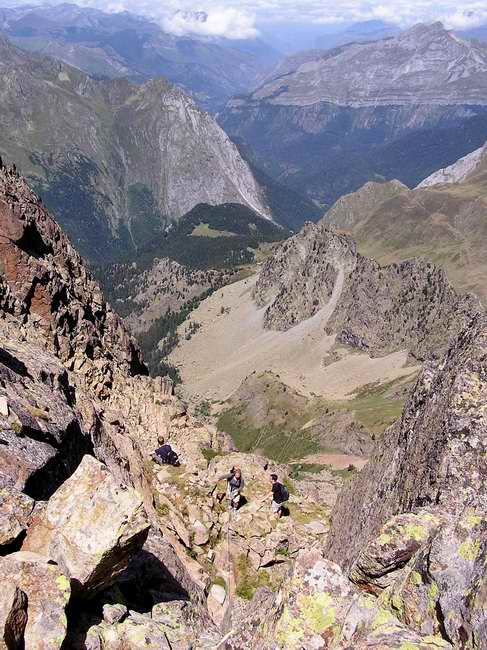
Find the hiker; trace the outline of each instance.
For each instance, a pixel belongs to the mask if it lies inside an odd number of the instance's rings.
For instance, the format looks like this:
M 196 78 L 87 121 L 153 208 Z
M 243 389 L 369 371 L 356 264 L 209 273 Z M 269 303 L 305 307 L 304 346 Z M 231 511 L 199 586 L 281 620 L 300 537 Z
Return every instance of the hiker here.
M 276 514 L 278 519 L 282 517 L 283 511 L 283 505 L 289 498 L 289 492 L 287 488 L 283 484 L 279 482 L 277 474 L 271 474 L 272 494 L 272 512 Z
M 232 509 L 238 510 L 241 497 L 240 493 L 244 486 L 244 480 L 242 476 L 241 469 L 238 467 L 232 467 L 229 473 L 218 478 L 218 481 L 226 479 L 227 483 L 227 496 L 229 500 L 229 504 Z
M 170 444 L 166 443 L 163 436 L 158 436 L 158 443 L 161 445 L 152 455 L 153 460 L 157 463 L 162 465 L 167 464 L 175 466 L 180 466 L 178 455 L 172 448 Z

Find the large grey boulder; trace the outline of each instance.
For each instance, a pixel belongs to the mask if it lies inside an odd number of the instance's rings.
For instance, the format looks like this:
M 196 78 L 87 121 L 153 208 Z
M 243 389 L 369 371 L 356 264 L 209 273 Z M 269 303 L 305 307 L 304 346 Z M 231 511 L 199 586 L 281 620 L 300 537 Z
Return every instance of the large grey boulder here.
M 43 512 L 38 515 L 29 530 L 22 549 L 39 551 L 56 561 L 62 570 L 72 581 L 75 588 L 82 590 L 85 595 L 91 594 L 108 585 L 114 577 L 124 570 L 132 556 L 142 548 L 148 533 L 149 525 L 141 497 L 131 488 L 117 482 L 105 466 L 91 456 L 85 456 L 77 470 L 52 496 Z

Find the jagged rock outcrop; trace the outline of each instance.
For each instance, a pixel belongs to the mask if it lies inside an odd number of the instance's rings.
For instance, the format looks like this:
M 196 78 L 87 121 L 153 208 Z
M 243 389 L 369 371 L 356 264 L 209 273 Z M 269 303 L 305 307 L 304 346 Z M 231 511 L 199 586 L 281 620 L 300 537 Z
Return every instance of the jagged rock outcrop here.
M 6 517 L 5 552 L 19 549 L 26 528 L 30 527 L 28 544 L 37 549 L 41 547 L 65 566 L 71 578 L 87 591 L 96 591 L 121 570 L 142 545 L 147 523 L 124 541 L 124 534 L 131 519 L 129 496 L 134 486 L 139 494 L 134 512 L 142 515 L 141 502 L 151 520 L 155 535 L 161 537 L 161 524 L 153 504 L 152 477 L 147 465 L 148 454 L 156 448 L 158 435 L 178 431 L 188 439 L 194 425 L 178 399 L 173 396 L 172 383 L 166 379 L 149 380 L 138 350 L 119 319 L 105 302 L 98 286 L 87 271 L 66 237 L 22 178 L 13 170 L 2 168 L 0 174 L 1 241 L 0 254 L 3 272 L 0 282 L 1 319 L 0 334 L 2 342 L 0 408 L 1 437 L 0 462 L 2 485 L 9 494 L 3 505 Z M 119 534 L 114 530 L 111 551 L 98 557 L 82 534 L 88 532 L 91 495 L 97 501 L 83 472 L 90 460 L 78 467 L 84 454 L 95 454 L 109 469 L 100 470 L 105 477 L 98 487 L 123 483 L 130 488 L 120 487 L 119 508 Z M 166 538 L 159 546 L 157 562 L 168 567 L 165 578 L 182 583 L 199 611 L 196 617 L 204 614 L 205 584 L 192 575 L 183 553 L 178 554 Z M 59 491 L 49 505 L 34 504 L 32 514 L 19 509 L 15 526 L 9 513 L 18 490 L 38 501 L 48 499 L 72 473 L 71 492 Z M 103 530 L 109 531 L 109 522 L 99 520 L 98 542 L 104 544 Z M 85 482 L 85 501 L 71 501 Z M 152 606 L 160 596 L 148 596 Z
M 388 430 L 363 475 L 340 496 L 335 516 L 336 523 L 330 544 L 330 557 L 347 566 L 356 557 L 357 552 L 389 517 L 412 509 L 432 505 L 450 514 L 464 513 L 467 508 L 485 509 L 487 496 L 485 478 L 487 469 L 485 455 L 487 426 L 484 405 L 486 395 L 485 356 L 487 345 L 487 322 L 485 316 L 479 315 L 466 330 L 453 340 L 444 357 L 435 364 L 427 364 L 420 377 L 399 421 Z M 338 522 L 346 513 L 348 523 L 341 528 Z
M 374 261 L 357 253 L 355 243 L 348 237 L 328 230 L 325 223 L 306 225 L 300 233 L 283 243 L 265 263 L 254 290 L 254 298 L 259 306 L 267 305 L 264 325 L 270 329 L 286 330 L 313 316 L 326 306 L 330 313 L 326 327 L 327 334 L 336 334 L 338 341 L 366 351 L 373 355 L 381 355 L 396 350 L 406 349 L 420 359 L 440 350 L 447 344 L 449 337 L 459 332 L 474 314 L 481 311 L 480 305 L 474 296 L 456 294 L 442 270 L 421 258 L 382 267 Z
M 482 650 L 486 647 L 487 613 L 485 609 L 485 589 L 487 546 L 487 424 L 485 416 L 487 381 L 485 366 L 487 347 L 487 317 L 481 314 L 475 317 L 451 343 L 442 359 L 424 369 L 399 421 L 388 430 L 377 444 L 373 458 L 357 479 L 342 491 L 332 517 L 332 527 L 325 549 L 304 550 L 299 553 L 278 595 L 261 592 L 260 611 L 265 606 L 265 614 L 254 611 L 255 627 L 249 638 L 248 628 L 235 629 L 228 642 L 231 648 L 250 647 L 288 649 L 315 648 L 343 650 L 392 649 L 472 648 Z M 239 635 L 246 639 L 244 644 L 239 643 Z
M 284 242 L 264 264 L 253 293 L 256 302 L 261 307 L 268 304 L 265 317 L 265 327 L 285 330 L 316 313 L 331 300 L 336 285 L 342 286 L 344 277 L 351 273 L 357 262 L 357 256 L 354 243 L 348 237 L 336 235 L 322 226 L 308 223 L 298 234 Z
M 147 378 L 138 351 L 65 238 L 40 203 L 13 171 L 0 170 L 3 194 L 1 260 L 7 270 L 1 279 L 0 366 L 0 436 L 8 435 L 0 449 L 13 459 L 0 465 L 8 499 L 0 505 L 0 521 L 7 529 L 0 569 L 7 587 L 0 597 L 0 627 L 6 644 L 38 648 L 100 648 L 214 646 L 222 640 L 217 628 L 229 624 L 228 648 L 297 648 L 431 650 L 439 647 L 484 649 L 487 629 L 485 607 L 485 558 L 487 554 L 486 378 L 487 320 L 468 297 L 460 300 L 437 269 L 417 261 L 384 269 L 357 254 L 351 239 L 312 225 L 281 247 L 264 267 L 255 297 L 264 304 L 271 299 L 267 317 L 288 327 L 283 306 L 289 307 L 293 322 L 333 303 L 336 324 L 354 307 L 353 298 L 363 291 L 366 318 L 376 308 L 371 327 L 351 313 L 346 323 L 357 339 L 354 344 L 376 351 L 406 339 L 418 356 L 447 346 L 448 336 L 455 335 L 442 360 L 427 363 L 400 419 L 379 441 L 370 466 L 340 496 L 327 543 L 330 509 L 304 489 L 290 485 L 289 518 L 271 519 L 267 459 L 235 453 L 227 437 L 191 413 L 173 394 L 170 380 Z M 244 468 L 246 504 L 231 516 L 224 507 L 225 485 L 217 479 L 238 463 Z M 162 432 L 185 460 L 180 467 L 160 467 L 148 458 Z M 409 320 L 390 337 L 384 324 L 407 291 L 415 292 L 408 305 L 415 323 L 427 323 L 418 330 Z M 76 454 L 63 453 L 64 435 L 76 442 Z M 54 460 L 60 465 L 67 459 L 66 474 L 46 472 Z M 287 482 L 290 467 L 275 463 L 270 466 Z M 26 460 L 40 454 L 42 464 L 31 469 Z M 33 484 L 18 468 L 24 469 L 43 480 Z M 11 508 L 19 507 L 19 519 L 12 529 Z M 91 445 L 82 461 L 79 453 L 85 440 Z M 94 610 L 84 606 L 83 595 L 93 598 Z M 305 294 L 307 289 L 318 292 L 318 304 Z M 143 549 L 149 519 L 153 527 Z M 292 302 L 293 287 L 299 296 L 296 307 Z M 442 332 L 432 321 L 441 318 Z
M 164 228 L 200 203 L 215 205 L 232 202 L 248 206 L 267 219 L 271 217 L 261 187 L 236 147 L 212 117 L 198 108 L 184 92 L 163 79 L 153 79 L 139 86 L 124 80 L 94 80 L 77 69 L 57 61 L 24 52 L 0 37 L 0 92 L 3 98 L 2 129 L 0 136 L 0 153 L 12 160 L 33 182 L 83 255 L 103 263 L 129 251 L 133 252 L 163 236 Z
M 22 491 L 36 499 L 46 499 L 75 470 L 83 455 L 92 451 L 92 441 L 81 423 L 74 404 L 74 390 L 69 381 L 67 371 L 58 360 L 46 351 L 26 342 L 20 343 L 4 332 L 3 327 L 0 336 L 0 392 L 3 402 L 3 409 L 0 415 L 0 486 L 11 495 L 17 490 Z M 20 329 L 11 322 L 12 332 L 19 333 Z M 32 330 L 33 338 L 38 338 L 37 331 Z
M 103 285 L 110 285 L 111 302 L 120 314 L 126 315 L 125 322 L 130 331 L 136 334 L 147 331 L 154 322 L 165 315 L 169 311 L 176 313 L 185 303 L 209 290 L 222 286 L 230 280 L 234 271 L 227 269 L 218 270 L 214 269 L 201 270 L 188 267 L 167 258 L 160 259 L 156 258 L 150 267 L 142 270 L 124 265 L 115 264 L 104 270 Z
M 70 370 L 74 370 L 87 386 L 100 396 L 106 395 L 116 373 L 136 374 L 146 372 L 135 344 L 124 328 L 121 320 L 105 302 L 99 287 L 90 275 L 68 239 L 24 180 L 16 174 L 4 169 L 0 173 L 0 255 L 3 271 L 0 287 L 0 300 L 6 326 L 18 337 L 23 337 L 35 344 L 45 345 Z

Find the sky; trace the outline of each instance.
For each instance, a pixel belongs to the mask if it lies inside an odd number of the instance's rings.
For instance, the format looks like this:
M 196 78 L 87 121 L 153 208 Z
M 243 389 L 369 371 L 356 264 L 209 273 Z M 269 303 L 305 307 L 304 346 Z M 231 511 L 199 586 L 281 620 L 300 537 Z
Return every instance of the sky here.
M 236 39 L 256 38 L 262 29 L 266 30 L 272 25 L 291 23 L 322 25 L 325 30 L 336 31 L 352 23 L 378 19 L 405 27 L 420 22 L 443 21 L 446 27 L 461 30 L 487 23 L 487 0 L 389 0 L 99 0 L 73 0 L 77 4 L 94 7 L 107 11 L 127 10 L 154 18 L 164 26 L 166 30 L 180 35 L 190 33 L 219 36 Z M 29 0 L 0 0 L 0 6 L 25 4 Z M 200 14 L 194 12 L 206 12 L 205 20 Z M 37 4 L 36 0 L 30 0 L 30 4 Z M 51 0 L 48 4 L 59 4 Z

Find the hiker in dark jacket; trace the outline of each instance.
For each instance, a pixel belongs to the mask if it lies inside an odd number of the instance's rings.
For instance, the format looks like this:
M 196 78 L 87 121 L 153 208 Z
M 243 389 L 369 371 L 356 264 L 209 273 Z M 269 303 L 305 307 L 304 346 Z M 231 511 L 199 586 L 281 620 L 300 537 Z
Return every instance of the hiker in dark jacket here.
M 288 490 L 283 484 L 279 482 L 277 474 L 271 474 L 272 504 L 272 512 L 276 514 L 277 518 L 281 518 L 283 513 L 283 504 L 288 500 L 289 496 Z
M 242 476 L 241 469 L 238 467 L 232 467 L 229 473 L 218 478 L 218 481 L 223 480 L 227 480 L 227 496 L 229 500 L 230 507 L 237 511 L 238 509 L 241 497 L 240 493 L 244 486 L 244 480 Z
M 153 453 L 152 457 L 155 462 L 162 465 L 167 464 L 175 466 L 179 466 L 179 462 L 178 455 L 172 448 L 170 444 L 166 443 L 164 437 L 160 436 L 158 438 L 158 443 L 162 445 Z

